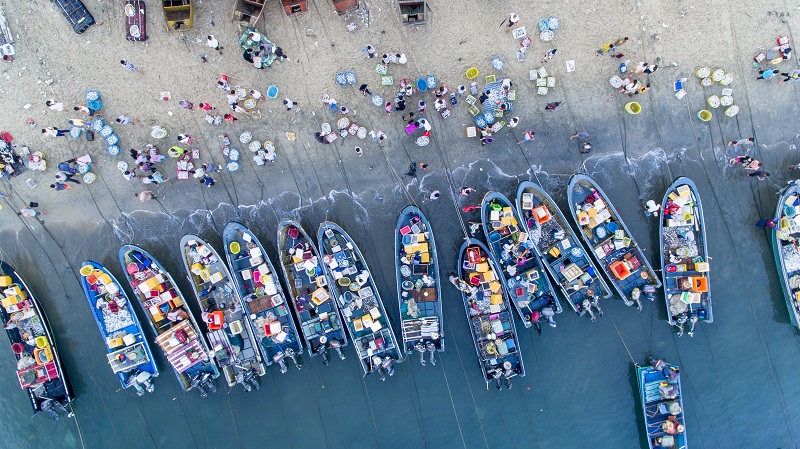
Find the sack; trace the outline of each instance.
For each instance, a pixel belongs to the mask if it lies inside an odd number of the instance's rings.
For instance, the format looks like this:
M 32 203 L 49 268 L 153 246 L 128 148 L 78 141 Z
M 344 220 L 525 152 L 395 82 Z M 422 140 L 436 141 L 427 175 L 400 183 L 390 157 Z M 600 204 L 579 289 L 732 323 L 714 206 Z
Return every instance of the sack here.
M 30 208 L 35 208 L 39 206 L 39 203 L 35 202 L 30 202 L 28 206 Z

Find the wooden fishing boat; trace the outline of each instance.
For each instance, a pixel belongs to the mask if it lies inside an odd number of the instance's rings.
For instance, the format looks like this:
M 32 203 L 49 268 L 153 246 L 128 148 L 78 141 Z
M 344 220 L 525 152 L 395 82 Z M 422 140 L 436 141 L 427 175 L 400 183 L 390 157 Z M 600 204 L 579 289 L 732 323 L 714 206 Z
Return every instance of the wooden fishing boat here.
M 554 201 L 539 184 L 528 181 L 519 183 L 516 194 L 516 205 L 526 229 L 537 253 L 542 259 L 546 268 L 575 312 L 582 316 L 588 312 L 593 322 L 595 318 L 592 308 L 596 308 L 599 314 L 603 315 L 598 300 L 610 297 L 611 291 L 564 217 Z
M 233 274 L 233 279 L 240 297 L 244 299 L 243 306 L 246 318 L 253 331 L 264 361 L 269 365 L 277 363 L 282 374 L 287 372 L 286 358 L 290 359 L 298 370 L 302 364 L 299 358 L 303 351 L 298 331 L 286 302 L 286 296 L 273 265 L 261 243 L 249 229 L 237 222 L 230 222 L 223 231 L 223 240 L 227 259 Z
M 699 320 L 711 323 L 713 319 L 710 291 L 708 252 L 702 206 L 696 186 L 689 178 L 679 177 L 668 188 L 662 202 L 663 215 L 659 226 L 662 272 L 669 323 L 677 327 L 681 336 L 684 332 L 684 325 L 687 321 L 691 324 L 689 335 L 693 335 L 694 327 Z
M 430 223 L 420 209 L 412 205 L 408 205 L 399 214 L 395 235 L 395 262 L 398 297 L 401 319 L 401 329 L 405 353 L 409 354 L 416 350 L 420 356 L 420 363 L 425 366 L 424 354 L 428 351 L 431 363 L 435 365 L 434 351 L 444 351 L 444 342 L 442 329 L 443 321 L 440 275 L 436 247 Z
M 685 419 L 683 405 L 679 370 L 677 366 L 669 364 L 661 360 L 651 360 L 648 366 L 637 367 L 637 377 L 640 397 L 648 443 L 650 449 L 672 448 L 687 449 L 687 441 L 685 429 Z
M 482 374 L 487 387 L 492 380 L 496 380 L 496 387 L 499 391 L 504 385 L 510 390 L 513 377 L 526 375 L 513 317 L 507 298 L 504 294 L 498 264 L 491 255 L 485 245 L 475 239 L 470 238 L 460 247 L 458 263 L 458 279 L 451 277 L 451 282 L 461 291 L 465 309 Z
M 322 254 L 325 267 L 332 281 L 331 285 L 361 365 L 364 375 L 378 371 L 381 380 L 394 374 L 394 363 L 402 360 L 403 356 L 373 277 L 361 252 L 350 236 L 339 226 L 332 222 L 326 221 L 321 224 L 317 234 L 318 244 Z
M 636 304 L 637 310 L 643 309 L 640 297 L 643 293 L 651 301 L 655 299 L 656 289 L 661 286 L 661 282 L 649 262 L 647 258 L 605 193 L 592 178 L 584 174 L 574 174 L 570 180 L 567 190 L 571 215 L 586 246 L 592 249 L 593 255 L 620 296 L 628 307 Z
M 484 197 L 481 207 L 481 219 L 488 248 L 498 265 L 498 273 L 507 293 L 526 328 L 534 326 L 541 332 L 539 323 L 542 318 L 555 328 L 554 313 L 562 313 L 562 307 L 543 268 L 541 259 L 523 226 L 519 213 L 508 198 L 498 192 L 490 191 Z
M 797 211 L 800 207 L 800 190 L 795 184 L 790 184 L 781 191 L 774 217 L 778 219 L 778 226 L 772 234 L 772 247 L 779 275 L 791 322 L 796 327 L 800 326 L 800 252 L 796 243 L 800 238 L 800 216 Z
M 9 341 L 16 360 L 16 374 L 21 388 L 27 392 L 34 413 L 45 412 L 54 420 L 59 420 L 59 415 L 74 416 L 66 408 L 75 396 L 65 374 L 56 343 L 46 317 L 33 293 L 13 268 L 4 261 L 0 261 L 0 286 L 3 290 L 2 305 L 0 312 Z
M 329 361 L 328 349 L 333 348 L 342 360 L 345 358 L 341 348 L 348 344 L 346 332 L 342 326 L 342 318 L 337 304 L 332 295 L 330 279 L 323 268 L 322 261 L 313 239 L 312 240 L 297 221 L 285 219 L 278 226 L 279 258 L 291 302 L 300 323 L 302 336 L 310 356 L 322 355 L 323 364 L 327 365 Z
M 117 376 L 123 388 L 133 387 L 139 397 L 155 389 L 151 379 L 160 375 L 140 323 L 128 297 L 121 285 L 109 270 L 95 261 L 86 260 L 80 270 L 82 286 L 107 350 L 107 359 L 112 370 Z
M 201 328 L 205 328 L 205 334 L 213 352 L 216 363 L 224 375 L 229 388 L 240 383 L 247 392 L 259 386 L 256 378 L 264 375 L 266 370 L 250 318 L 250 313 L 245 307 L 242 297 L 233 283 L 231 274 L 224 262 L 212 246 L 195 235 L 188 234 L 182 238 L 180 245 L 183 262 L 202 314 Z M 259 257 L 254 251 L 253 257 Z
M 120 248 L 119 259 L 129 284 L 153 331 L 156 335 L 155 341 L 163 351 L 184 391 L 196 388 L 204 398 L 211 392 L 217 391 L 213 381 L 219 376 L 219 370 L 209 355 L 210 350 L 196 321 L 172 277 L 157 260 L 140 247 L 133 245 L 125 245 Z

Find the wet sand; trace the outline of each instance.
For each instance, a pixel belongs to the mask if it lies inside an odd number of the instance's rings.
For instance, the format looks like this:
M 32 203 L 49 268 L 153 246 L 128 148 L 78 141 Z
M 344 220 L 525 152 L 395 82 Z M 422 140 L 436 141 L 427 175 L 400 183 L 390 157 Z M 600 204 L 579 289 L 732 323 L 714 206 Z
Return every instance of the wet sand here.
M 797 162 L 798 86 L 755 80 L 752 55 L 798 25 L 796 4 L 782 4 L 792 15 L 779 17 L 763 1 L 735 5 L 720 1 L 664 3 L 643 0 L 622 5 L 599 2 L 498 3 L 429 1 L 430 21 L 423 27 L 402 27 L 394 2 L 369 0 L 369 24 L 353 16 L 361 28 L 351 34 L 326 0 L 311 0 L 309 14 L 287 18 L 275 1 L 269 5 L 263 29 L 292 59 L 258 72 L 241 60 L 237 27 L 230 20 L 231 1 L 198 2 L 195 28 L 183 35 L 167 35 L 157 2 L 149 1 L 148 44 L 125 42 L 120 3 L 86 1 L 100 25 L 76 36 L 49 2 L 4 2 L 6 14 L 17 41 L 17 61 L 0 65 L 1 120 L 16 142 L 44 152 L 51 168 L 0 182 L 3 199 L 1 255 L 27 280 L 48 314 L 76 395 L 76 419 L 52 423 L 42 416 L 32 419 L 24 393 L 17 389 L 11 351 L 0 351 L 0 405 L 5 411 L 0 436 L 17 447 L 177 448 L 294 447 L 635 447 L 645 445 L 630 354 L 639 363 L 648 351 L 681 365 L 688 434 L 692 447 L 796 447 L 800 422 L 800 340 L 788 317 L 766 233 L 752 224 L 774 213 L 777 186 L 791 178 L 786 166 Z M 324 219 L 336 221 L 356 239 L 374 272 L 393 323 L 398 323 L 394 275 L 393 236 L 396 214 L 412 199 L 424 210 L 434 227 L 443 275 L 453 269 L 463 234 L 455 205 L 475 204 L 487 189 L 512 195 L 519 180 L 538 179 L 563 208 L 569 176 L 583 169 L 598 180 L 654 264 L 658 263 L 657 222 L 642 216 L 643 201 L 659 198 L 676 176 L 689 176 L 697 183 L 704 206 L 711 254 L 714 324 L 699 326 L 693 338 L 673 336 L 661 297 L 638 313 L 615 298 L 605 302 L 605 316 L 593 324 L 566 311 L 540 336 L 519 326 L 521 348 L 528 374 L 507 391 L 487 390 L 479 373 L 459 293 L 444 286 L 446 351 L 436 366 L 421 367 L 413 354 L 385 384 L 371 377 L 362 380 L 354 357 L 325 366 L 304 356 L 304 369 L 283 375 L 270 368 L 259 392 L 220 391 L 206 399 L 180 392 L 164 358 L 156 355 L 162 372 L 154 393 L 141 398 L 122 390 L 106 363 L 104 350 L 76 276 L 84 259 L 98 260 L 121 277 L 116 250 L 129 242 L 150 250 L 174 276 L 184 292 L 190 292 L 179 259 L 178 241 L 186 233 L 196 233 L 219 248 L 221 229 L 232 219 L 250 226 L 274 258 L 276 225 L 284 217 L 297 218 L 311 234 Z M 462 101 L 446 121 L 432 113 L 433 95 L 424 94 L 434 128 L 430 146 L 420 148 L 405 134 L 400 117 L 373 106 L 354 88 L 335 85 L 335 72 L 352 70 L 377 93 L 390 98 L 395 88 L 381 88 L 372 61 L 359 52 L 370 42 L 381 51 L 405 52 L 410 63 L 389 69 L 396 78 L 435 75 L 451 88 L 466 82 L 463 73 L 468 67 L 513 78 L 518 97 L 513 110 L 522 123 L 512 132 L 504 128 L 489 147 L 465 137 L 464 125 L 473 121 Z M 244 150 L 239 172 L 218 174 L 218 184 L 209 190 L 193 180 L 156 186 L 160 200 L 141 203 L 133 195 L 144 187 L 125 181 L 115 167 L 132 146 L 171 143 L 182 131 L 198 136 L 202 162 L 222 163 L 220 133 L 235 137 L 246 130 L 277 145 L 278 161 L 257 168 Z M 132 127 L 118 126 L 123 156 L 108 157 L 98 141 L 41 139 L 40 126 L 64 126 L 72 114 L 47 111 L 43 101 L 54 97 L 72 108 L 90 87 L 103 93 L 105 119 L 125 114 L 142 120 Z M 176 104 L 181 98 L 224 106 L 224 94 L 214 86 L 219 72 L 235 76 L 235 83 L 262 91 L 273 83 L 281 89 L 278 99 L 260 103 L 263 117 L 213 127 Z M 607 84 L 620 61 L 594 55 L 596 47 L 625 34 L 633 40 L 621 47 L 626 59 L 660 63 L 636 117 L 622 111 L 625 101 Z M 354 122 L 388 133 L 383 146 L 351 137 L 332 145 L 317 145 L 312 132 L 337 119 L 320 104 L 324 92 L 351 108 Z M 702 123 L 694 116 L 718 86 L 703 90 L 692 73 L 700 66 L 721 67 L 734 74 L 734 99 L 742 110 L 736 118 L 724 118 L 718 108 L 711 122 Z M 498 24 L 514 10 L 531 33 L 539 17 L 557 15 L 562 23 L 551 46 L 535 39 L 524 63 L 514 60 L 518 43 Z M 96 158 L 97 183 L 64 192 L 48 190 L 57 162 L 88 152 Z M 725 142 L 753 136 L 757 144 L 748 153 L 762 161 L 773 177 L 759 183 L 726 161 L 738 153 Z M 538 96 L 527 74 L 553 46 L 559 54 L 545 66 L 557 77 L 557 88 L 546 97 Z M 30 200 L 47 210 L 44 226 L 13 214 Z M 591 133 L 595 151 L 583 158 L 569 136 L 581 129 Z M 403 180 L 411 160 L 428 162 L 431 168 Z M 674 98 L 672 82 L 689 77 L 686 99 Z M 161 143 L 148 137 L 151 125 L 165 126 L 170 136 Z M 210 32 L 225 46 L 221 58 L 204 45 Z M 124 58 L 143 68 L 144 76 L 122 70 L 117 61 Z M 492 56 L 502 56 L 507 66 L 499 74 L 489 67 Z M 517 146 L 525 129 L 536 130 L 536 141 Z M 463 186 L 477 187 L 479 193 L 462 200 L 457 191 Z M 287 113 L 279 102 L 288 96 L 301 104 Z M 173 162 L 164 161 L 161 172 L 173 178 Z M 564 102 L 553 112 L 542 110 L 551 100 Z M 566 74 L 566 60 L 575 60 L 577 71 Z M 161 91 L 173 93 L 169 104 L 158 100 Z M 30 176 L 40 185 L 32 191 L 23 182 Z M 352 151 L 356 143 L 366 150 L 362 159 Z M 427 199 L 431 190 L 442 191 L 440 200 Z M 38 122 L 34 130 L 24 125 L 27 116 Z M 297 132 L 297 141 L 287 141 L 285 131 Z M 478 212 L 463 215 L 464 221 L 478 219 Z M 794 59 L 781 68 L 797 67 Z

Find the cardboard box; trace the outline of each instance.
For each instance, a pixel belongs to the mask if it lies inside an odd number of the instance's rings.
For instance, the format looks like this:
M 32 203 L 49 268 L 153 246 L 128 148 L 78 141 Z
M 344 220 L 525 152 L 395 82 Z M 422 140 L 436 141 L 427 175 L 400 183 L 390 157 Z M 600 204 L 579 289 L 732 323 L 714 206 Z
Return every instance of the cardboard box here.
M 708 262 L 696 262 L 695 265 L 695 271 L 700 272 L 709 272 L 710 267 Z
M 4 275 L 0 277 L 0 287 L 4 288 L 10 286 L 12 283 L 12 279 L 10 276 Z

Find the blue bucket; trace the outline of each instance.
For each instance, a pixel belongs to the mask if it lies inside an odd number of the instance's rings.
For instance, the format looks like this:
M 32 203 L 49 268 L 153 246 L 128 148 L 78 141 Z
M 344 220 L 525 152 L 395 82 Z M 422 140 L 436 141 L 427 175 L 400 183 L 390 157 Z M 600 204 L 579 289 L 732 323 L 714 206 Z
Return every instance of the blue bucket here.
M 119 155 L 121 150 L 119 149 L 121 148 L 116 145 L 108 145 L 106 151 L 108 155 L 114 156 Z
M 100 133 L 102 137 L 107 137 L 115 133 L 112 127 L 108 125 L 104 125 L 99 132 Z
M 485 119 L 487 124 L 490 125 L 494 123 L 495 122 L 495 118 L 492 112 L 493 111 L 486 111 L 485 115 L 484 113 L 484 117 Z
M 383 99 L 383 97 L 378 94 L 373 94 L 371 98 L 371 103 L 376 106 L 381 108 L 384 104 Z
M 267 90 L 267 94 L 268 98 L 273 99 L 277 98 L 278 94 L 278 90 L 277 86 L 273 85 L 270 85 Z
M 538 27 L 540 31 L 541 33 L 550 29 L 549 20 L 546 18 L 541 18 L 538 23 Z
M 100 132 L 105 125 L 104 121 L 102 118 L 98 117 L 91 122 L 91 126 L 94 131 L 96 132 Z
M 477 127 L 482 129 L 486 127 L 487 123 L 485 117 L 481 115 L 479 115 L 475 117 L 475 123 Z
M 419 78 L 417 81 L 417 88 L 419 92 L 423 92 L 427 90 L 428 88 L 427 80 L 424 78 Z
M 99 111 L 102 107 L 102 102 L 99 100 L 89 100 L 91 101 L 87 101 L 87 108 L 93 111 Z

